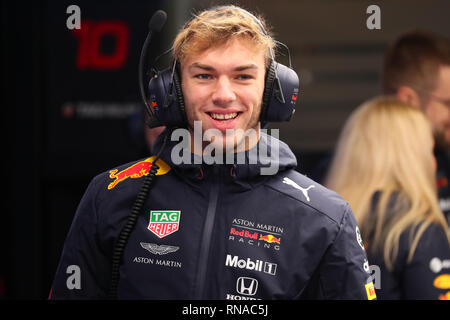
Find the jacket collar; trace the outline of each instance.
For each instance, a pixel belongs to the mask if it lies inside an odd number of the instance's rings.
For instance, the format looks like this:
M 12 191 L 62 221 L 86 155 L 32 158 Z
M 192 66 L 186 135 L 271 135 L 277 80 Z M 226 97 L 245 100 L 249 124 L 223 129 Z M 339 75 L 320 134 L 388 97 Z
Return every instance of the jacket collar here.
M 200 182 L 208 178 L 212 175 L 220 175 L 223 180 L 227 185 L 229 183 L 248 189 L 260 184 L 271 176 L 296 167 L 297 163 L 296 157 L 285 143 L 273 137 L 262 132 L 258 144 L 253 148 L 244 152 L 233 154 L 231 163 L 224 157 L 220 159 L 216 159 L 218 163 L 209 163 L 199 155 L 194 154 L 190 152 L 185 158 L 190 160 L 179 163 L 175 163 L 172 159 L 172 152 L 176 146 L 181 141 L 171 141 L 171 130 L 166 128 L 159 136 L 154 143 L 152 147 L 152 154 L 154 155 L 158 153 L 163 145 L 165 135 L 169 134 L 165 147 L 161 154 L 160 158 L 170 165 L 173 170 L 190 184 L 196 185 Z M 181 148 L 180 157 L 184 155 Z

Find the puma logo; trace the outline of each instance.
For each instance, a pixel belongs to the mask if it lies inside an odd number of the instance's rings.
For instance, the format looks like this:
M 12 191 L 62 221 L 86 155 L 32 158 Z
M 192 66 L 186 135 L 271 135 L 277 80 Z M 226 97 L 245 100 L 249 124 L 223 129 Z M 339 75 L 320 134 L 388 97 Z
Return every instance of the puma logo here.
M 314 185 L 311 185 L 306 188 L 303 188 L 301 187 L 296 183 L 290 179 L 286 177 L 283 179 L 283 183 L 290 185 L 295 188 L 301 191 L 304 196 L 309 203 L 310 201 L 310 197 L 309 199 L 308 191 L 312 188 L 314 188 Z

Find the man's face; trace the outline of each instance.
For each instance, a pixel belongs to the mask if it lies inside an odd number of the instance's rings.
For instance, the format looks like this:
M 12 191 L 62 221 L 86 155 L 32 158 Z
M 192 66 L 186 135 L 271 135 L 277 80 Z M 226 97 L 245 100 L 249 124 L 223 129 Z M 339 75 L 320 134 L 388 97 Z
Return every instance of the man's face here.
M 194 121 L 201 121 L 203 132 L 209 129 L 218 129 L 222 134 L 221 141 L 214 141 L 214 144 L 219 143 L 225 148 L 235 148 L 243 142 L 242 134 L 236 134 L 233 130 L 240 129 L 244 131 L 254 129 L 259 137 L 259 119 L 264 88 L 265 72 L 265 51 L 257 50 L 245 39 L 235 38 L 222 45 L 212 47 L 200 53 L 187 56 L 181 63 L 181 75 L 182 89 L 185 102 L 187 119 L 192 134 Z M 234 132 L 231 136 L 229 132 Z
M 441 66 L 439 70 L 438 80 L 438 84 L 435 90 L 431 93 L 430 97 L 423 107 L 424 111 L 430 120 L 432 125 L 436 143 L 439 147 L 447 149 L 450 148 L 450 66 Z

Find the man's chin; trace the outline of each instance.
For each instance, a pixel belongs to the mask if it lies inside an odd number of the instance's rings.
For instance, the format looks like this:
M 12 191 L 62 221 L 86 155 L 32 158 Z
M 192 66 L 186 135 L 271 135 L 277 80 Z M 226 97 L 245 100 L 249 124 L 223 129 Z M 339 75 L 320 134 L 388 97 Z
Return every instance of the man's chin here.
M 232 135 L 223 133 L 223 136 L 216 136 L 210 138 L 212 139 L 206 139 L 209 141 L 204 141 L 203 147 L 209 150 L 215 150 L 216 152 L 229 153 L 237 153 L 246 151 L 254 147 L 258 143 L 259 137 L 258 132 L 254 131 L 249 134 L 243 134 L 242 132 L 238 132 Z
M 233 138 L 235 137 L 231 138 L 228 139 L 224 137 L 225 138 L 213 137 L 215 138 L 211 140 L 213 141 L 205 142 L 204 143 L 204 151 L 207 147 L 208 150 L 214 150 L 218 153 L 234 153 L 242 151 L 244 151 L 244 148 L 240 142 L 239 140 L 238 142 Z

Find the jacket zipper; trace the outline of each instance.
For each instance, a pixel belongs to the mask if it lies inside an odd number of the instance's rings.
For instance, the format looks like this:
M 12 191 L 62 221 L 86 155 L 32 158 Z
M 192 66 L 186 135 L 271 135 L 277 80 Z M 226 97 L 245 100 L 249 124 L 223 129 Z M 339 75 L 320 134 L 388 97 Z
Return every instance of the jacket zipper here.
M 207 269 L 210 246 L 212 234 L 215 218 L 218 199 L 219 189 L 219 171 L 217 166 L 213 166 L 213 174 L 212 178 L 213 182 L 210 192 L 208 205 L 206 217 L 203 230 L 201 246 L 200 248 L 199 263 L 196 279 L 197 279 L 197 283 L 195 287 L 194 299 L 203 299 L 204 294 Z

